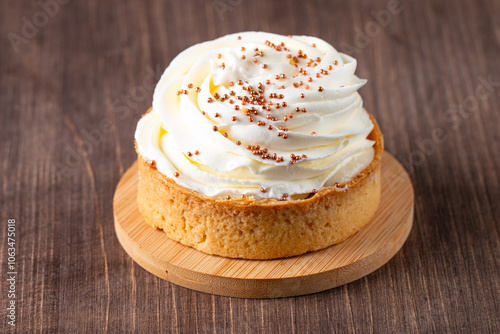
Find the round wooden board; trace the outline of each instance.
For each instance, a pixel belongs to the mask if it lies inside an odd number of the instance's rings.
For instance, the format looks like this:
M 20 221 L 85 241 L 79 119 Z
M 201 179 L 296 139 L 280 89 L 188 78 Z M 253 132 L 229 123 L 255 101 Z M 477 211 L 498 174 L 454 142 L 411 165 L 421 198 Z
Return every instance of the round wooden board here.
M 403 245 L 412 227 L 414 195 L 413 188 L 408 175 L 399 162 L 385 151 L 382 163 L 382 187 L 381 202 L 375 217 L 355 235 L 342 243 L 321 250 L 290 258 L 271 260 L 249 260 L 225 258 L 206 254 L 169 239 L 163 231 L 151 227 L 145 223 L 138 209 L 136 200 L 138 175 L 137 162 L 132 165 L 123 176 L 117 186 L 114 197 L 114 213 L 116 234 L 121 244 L 126 251 L 137 263 L 150 272 L 173 283 L 202 292 L 233 297 L 254 298 L 272 298 L 302 295 L 327 290 L 356 280 L 376 270 L 392 258 Z

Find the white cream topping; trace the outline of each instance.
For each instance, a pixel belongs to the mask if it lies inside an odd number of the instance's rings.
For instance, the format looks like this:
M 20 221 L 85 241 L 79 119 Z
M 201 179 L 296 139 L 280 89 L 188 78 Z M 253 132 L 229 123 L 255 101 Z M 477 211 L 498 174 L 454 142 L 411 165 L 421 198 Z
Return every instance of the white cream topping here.
M 307 196 L 311 191 L 347 182 L 366 167 L 374 158 L 373 141 L 366 139 L 374 127 L 362 104 L 362 100 L 357 90 L 367 82 L 355 76 L 356 60 L 350 56 L 337 52 L 331 45 L 317 38 L 305 36 L 288 37 L 264 32 L 246 32 L 230 35 L 192 46 L 178 55 L 166 69 L 154 92 L 152 111 L 139 121 L 135 135 L 139 153 L 147 160 L 156 162 L 157 170 L 181 185 L 208 196 L 239 197 L 243 194 L 259 199 L 268 198 L 298 199 Z M 291 159 L 292 154 L 302 159 Z

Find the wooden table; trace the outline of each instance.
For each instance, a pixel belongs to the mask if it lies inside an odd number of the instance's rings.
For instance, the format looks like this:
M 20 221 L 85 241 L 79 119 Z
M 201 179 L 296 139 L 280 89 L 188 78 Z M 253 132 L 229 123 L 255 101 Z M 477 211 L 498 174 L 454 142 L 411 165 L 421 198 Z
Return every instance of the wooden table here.
M 500 2 L 495 0 L 473 1 L 317 1 L 255 1 L 225 0 L 203 1 L 74 1 L 54 6 L 55 0 L 43 0 L 44 8 L 34 1 L 1 1 L 0 93 L 0 198 L 1 328 L 7 332 L 96 332 L 257 333 L 384 332 L 407 333 L 487 333 L 500 331 L 500 98 Z M 286 34 L 316 35 L 358 59 L 358 75 L 370 81 L 361 91 L 366 108 L 376 116 L 385 135 L 386 148 L 406 166 L 415 188 L 415 223 L 406 245 L 388 264 L 363 279 L 326 292 L 294 298 L 259 300 L 219 297 L 185 289 L 155 277 L 134 263 L 120 246 L 113 228 L 112 196 L 119 179 L 136 158 L 132 141 L 137 120 L 151 104 L 154 83 L 175 55 L 187 47 L 234 31 L 260 30 Z M 9 299 L 8 237 L 9 219 L 15 219 L 15 289 L 16 297 Z M 16 301 L 16 327 L 9 326 L 4 312 L 12 299 Z

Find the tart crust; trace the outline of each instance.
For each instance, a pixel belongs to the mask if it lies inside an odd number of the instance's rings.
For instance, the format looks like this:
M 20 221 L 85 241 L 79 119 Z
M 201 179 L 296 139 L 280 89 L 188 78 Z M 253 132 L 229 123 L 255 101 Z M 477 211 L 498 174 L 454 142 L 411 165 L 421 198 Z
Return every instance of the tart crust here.
M 209 254 L 233 258 L 254 259 L 272 259 L 294 256 L 322 249 L 347 239 L 368 223 L 375 213 L 380 201 L 380 177 L 381 159 L 383 152 L 383 137 L 374 118 L 370 115 L 374 128 L 367 138 L 375 141 L 374 147 L 375 153 L 373 161 L 361 172 L 348 182 L 337 187 L 323 188 L 311 197 L 303 200 L 280 201 L 276 199 L 268 199 L 238 198 L 227 200 L 220 197 L 209 197 L 180 185 L 159 172 L 138 153 L 138 158 L 140 178 L 138 188 L 138 207 L 148 224 L 165 232 L 170 239 Z

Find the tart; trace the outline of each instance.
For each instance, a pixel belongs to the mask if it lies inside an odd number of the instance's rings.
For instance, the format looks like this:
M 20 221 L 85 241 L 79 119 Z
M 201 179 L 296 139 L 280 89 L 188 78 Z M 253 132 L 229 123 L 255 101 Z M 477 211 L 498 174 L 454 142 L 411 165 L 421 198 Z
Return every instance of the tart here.
M 155 90 L 152 109 L 140 119 L 135 135 L 139 166 L 138 206 L 147 224 L 165 231 L 169 238 L 206 253 L 227 257 L 250 259 L 271 259 L 294 256 L 321 249 L 344 241 L 370 221 L 377 209 L 380 199 L 380 167 L 383 150 L 383 138 L 375 119 L 362 108 L 362 100 L 357 91 L 367 81 L 355 77 L 356 59 L 338 52 L 329 44 L 319 39 L 305 36 L 283 36 L 259 32 L 246 32 L 227 36 L 191 47 L 174 59 L 163 75 Z

